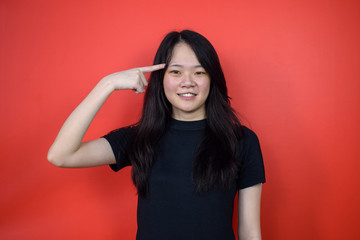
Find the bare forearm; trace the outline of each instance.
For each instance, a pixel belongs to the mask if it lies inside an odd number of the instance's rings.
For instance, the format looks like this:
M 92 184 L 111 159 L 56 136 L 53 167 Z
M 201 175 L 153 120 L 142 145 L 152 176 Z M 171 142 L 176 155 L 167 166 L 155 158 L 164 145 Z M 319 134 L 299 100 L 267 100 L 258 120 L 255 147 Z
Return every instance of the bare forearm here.
M 48 159 L 53 165 L 64 167 L 82 167 L 102 165 L 114 161 L 112 151 L 110 154 L 109 146 L 100 141 L 92 141 L 82 144 L 83 137 L 95 116 L 101 107 L 112 92 L 116 90 L 121 90 L 130 89 L 137 93 L 141 93 L 145 91 L 144 87 L 148 85 L 144 73 L 147 73 L 165 68 L 165 64 L 159 64 L 157 65 L 127 70 L 111 74 L 103 78 L 71 114 L 63 125 L 48 153 Z M 96 148 L 95 153 L 89 151 Z M 101 154 L 99 155 L 99 150 Z
M 241 237 L 239 234 L 239 240 L 261 240 L 262 239 L 261 236 L 255 236 Z
M 251 187 L 246 188 L 239 191 L 239 196 L 238 200 L 239 208 L 238 206 L 239 212 L 239 223 L 238 230 L 239 240 L 261 240 L 260 214 L 261 193 L 262 189 L 262 184 L 258 184 Z
M 48 153 L 48 157 L 49 161 L 56 165 L 60 165 L 59 161 L 61 161 L 69 155 L 77 151 L 81 144 L 84 136 L 87 130 L 95 116 L 108 97 L 113 91 L 112 83 L 106 79 L 102 79 L 96 86 L 82 102 L 78 106 L 71 114 L 64 123 Z
M 238 239 L 241 240 L 259 240 L 263 239 L 261 237 L 261 231 L 259 227 L 258 229 L 254 230 L 252 230 L 252 233 L 248 232 L 247 234 L 246 230 L 243 230 L 239 229 Z

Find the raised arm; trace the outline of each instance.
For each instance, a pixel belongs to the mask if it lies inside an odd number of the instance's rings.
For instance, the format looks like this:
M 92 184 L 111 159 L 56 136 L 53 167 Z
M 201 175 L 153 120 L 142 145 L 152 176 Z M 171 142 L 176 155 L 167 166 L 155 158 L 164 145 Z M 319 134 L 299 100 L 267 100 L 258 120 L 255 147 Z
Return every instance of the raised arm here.
M 246 188 L 239 190 L 238 204 L 239 218 L 239 225 L 238 232 L 239 240 L 261 240 L 260 215 L 260 205 L 261 199 L 262 183 Z
M 152 66 L 132 69 L 111 74 L 103 78 L 88 95 L 69 116 L 63 125 L 48 152 L 48 161 L 54 165 L 60 167 L 88 167 L 97 166 L 115 163 L 115 158 L 110 146 L 106 140 L 101 138 L 87 142 L 82 142 L 85 134 L 92 121 L 99 110 L 111 93 L 116 90 L 130 89 L 137 93 L 141 93 L 145 91 L 143 87 L 147 86 L 147 81 L 144 75 L 146 73 L 159 70 L 165 68 L 165 63 Z

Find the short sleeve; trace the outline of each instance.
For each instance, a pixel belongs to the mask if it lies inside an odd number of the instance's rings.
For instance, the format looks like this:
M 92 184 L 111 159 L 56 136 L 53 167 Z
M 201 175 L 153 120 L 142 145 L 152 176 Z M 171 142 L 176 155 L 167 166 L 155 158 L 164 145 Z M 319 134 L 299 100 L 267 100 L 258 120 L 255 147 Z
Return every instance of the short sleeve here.
M 123 168 L 131 165 L 128 155 L 128 151 L 131 139 L 133 135 L 134 131 L 132 127 L 125 127 L 112 131 L 106 135 L 103 136 L 109 143 L 113 151 L 116 160 L 116 164 L 113 164 L 109 165 L 113 171 L 118 171 Z
M 259 141 L 257 135 L 253 131 L 246 127 L 243 127 L 244 131 L 244 136 L 241 143 L 242 147 L 241 146 L 240 163 L 240 170 L 239 170 L 237 183 L 238 189 L 243 189 L 255 185 L 259 183 L 265 183 L 266 179 L 265 178 L 265 172 L 262 154 Z

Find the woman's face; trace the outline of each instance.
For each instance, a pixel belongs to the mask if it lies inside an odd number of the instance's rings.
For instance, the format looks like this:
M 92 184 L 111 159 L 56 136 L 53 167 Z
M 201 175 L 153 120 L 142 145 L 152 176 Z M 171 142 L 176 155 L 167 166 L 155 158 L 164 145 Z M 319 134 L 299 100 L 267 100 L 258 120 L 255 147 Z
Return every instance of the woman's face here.
M 177 120 L 188 121 L 200 120 L 206 118 L 205 104 L 210 88 L 210 79 L 208 74 L 200 64 L 195 54 L 189 45 L 185 43 L 178 43 L 173 50 L 172 58 L 165 73 L 163 83 L 165 94 L 168 100 L 172 105 L 172 117 Z

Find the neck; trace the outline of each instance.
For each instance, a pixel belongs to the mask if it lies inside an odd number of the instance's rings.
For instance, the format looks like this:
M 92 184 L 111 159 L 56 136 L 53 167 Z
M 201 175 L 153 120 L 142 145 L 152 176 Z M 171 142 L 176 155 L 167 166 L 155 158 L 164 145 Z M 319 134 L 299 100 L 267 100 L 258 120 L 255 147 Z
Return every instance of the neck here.
M 181 121 L 197 121 L 205 119 L 207 117 L 204 115 L 200 115 L 184 114 L 178 115 L 180 114 L 173 114 L 172 117 L 173 119 Z
M 192 111 L 179 111 L 178 109 L 174 108 L 172 110 L 172 118 L 181 121 L 195 121 L 202 120 L 206 118 L 206 113 L 205 108 L 199 109 Z

